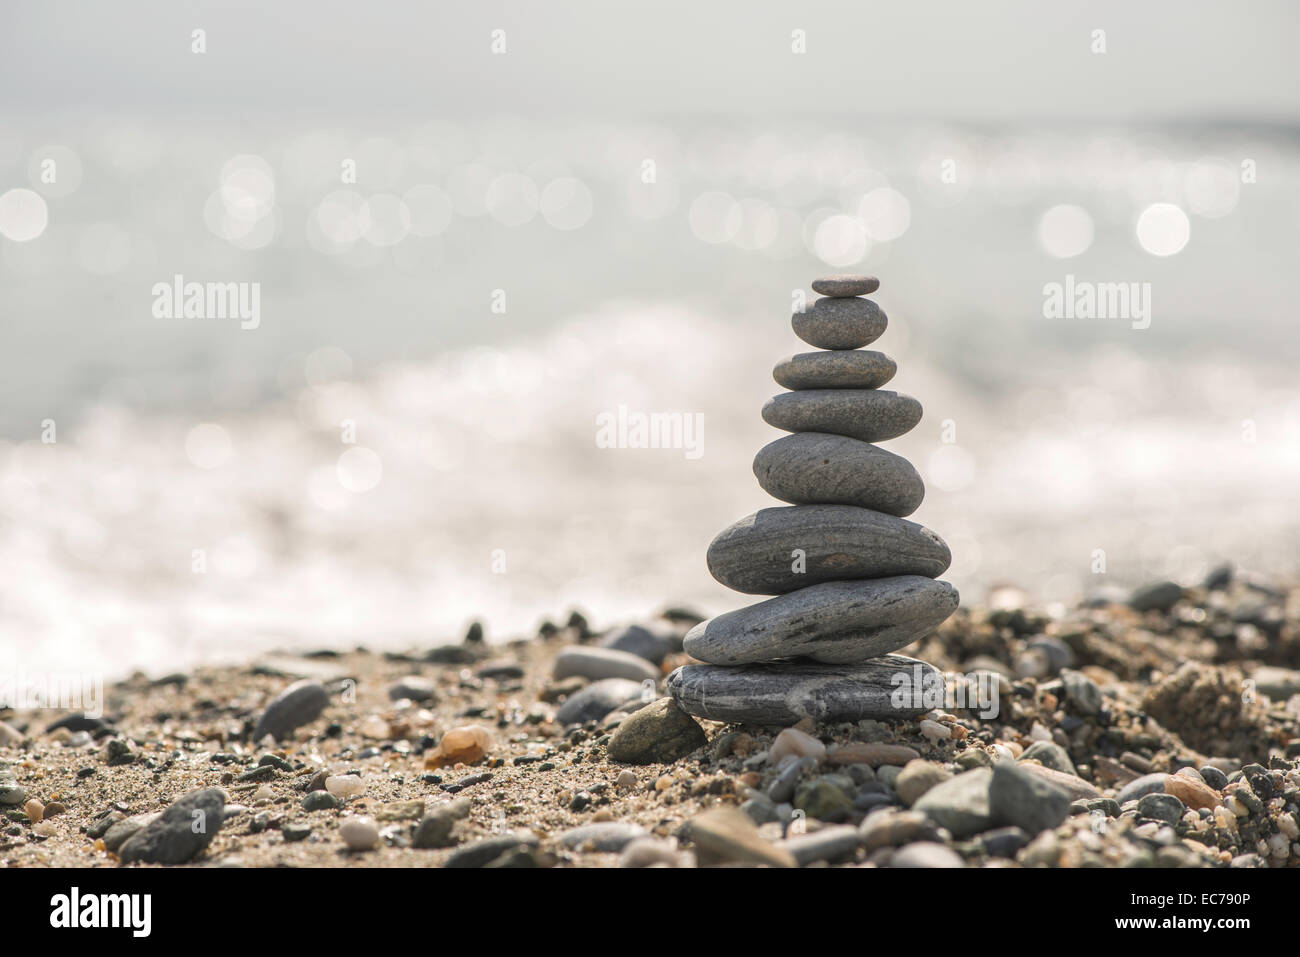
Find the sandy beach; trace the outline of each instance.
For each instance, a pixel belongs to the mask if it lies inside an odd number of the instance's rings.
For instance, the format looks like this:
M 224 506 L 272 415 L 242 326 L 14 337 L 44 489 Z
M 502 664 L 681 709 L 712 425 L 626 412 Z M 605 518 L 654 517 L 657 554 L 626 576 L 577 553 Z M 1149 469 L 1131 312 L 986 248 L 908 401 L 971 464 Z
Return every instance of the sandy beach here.
M 655 708 L 690 722 L 657 689 L 596 719 L 566 725 L 556 714 L 587 682 L 581 677 L 553 678 L 558 652 L 607 640 L 578 614 L 525 639 L 492 646 L 477 640 L 405 653 L 353 650 L 265 656 L 239 667 L 200 667 L 186 673 L 134 675 L 106 689 L 102 719 L 48 710 L 0 712 L 0 800 L 5 804 L 0 859 L 7 866 L 115 867 L 126 838 L 187 792 L 219 787 L 225 802 L 219 827 L 187 866 L 280 866 L 311 867 L 833 865 L 1289 867 L 1300 861 L 1300 630 L 1300 593 L 1221 571 L 1201 588 L 1150 585 L 1121 603 L 1100 601 L 1048 618 L 1015 591 L 994 595 L 996 608 L 963 609 L 931 636 L 904 650 L 957 676 L 993 676 L 999 713 L 993 718 L 976 698 L 908 720 L 828 724 L 804 720 L 792 730 L 697 721 L 703 742 L 672 760 L 667 721 L 643 722 L 636 764 L 610 758 L 620 726 Z M 269 702 L 291 684 L 318 681 L 329 697 L 322 711 L 275 745 L 250 739 Z M 1005 764 L 1069 798 L 1063 821 L 1041 820 L 1042 793 L 1024 818 L 988 781 Z M 694 619 L 680 609 L 644 626 L 672 648 Z M 350 851 L 343 836 L 357 819 L 373 819 L 374 846 Z M 466 751 L 449 747 L 468 725 L 483 729 Z M 662 674 L 690 660 L 678 650 L 665 657 Z

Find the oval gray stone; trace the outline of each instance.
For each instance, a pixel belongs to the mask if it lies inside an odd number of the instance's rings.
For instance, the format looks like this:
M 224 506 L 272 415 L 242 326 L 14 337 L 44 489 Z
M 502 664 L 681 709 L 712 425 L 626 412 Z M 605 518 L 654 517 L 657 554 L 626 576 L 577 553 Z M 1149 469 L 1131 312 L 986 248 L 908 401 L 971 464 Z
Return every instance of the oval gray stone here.
M 620 706 L 641 696 L 643 686 L 638 682 L 622 678 L 608 678 L 593 683 L 570 696 L 557 711 L 556 718 L 561 724 L 581 724 L 591 721 L 599 721 Z
M 807 587 L 724 614 L 695 626 L 685 637 L 684 648 L 693 657 L 712 664 L 732 665 L 803 656 L 822 663 L 854 663 L 895 651 L 930 633 L 956 610 L 959 600 L 958 591 L 948 583 L 914 575 L 855 581 L 831 581 Z
M 139 861 L 148 863 L 177 864 L 187 862 L 209 845 L 221 827 L 224 819 L 225 797 L 220 788 L 208 788 L 186 794 L 174 802 L 155 819 L 131 835 L 120 848 L 120 859 L 123 864 Z
M 816 300 L 802 311 L 792 314 L 792 328 L 800 339 L 818 348 L 841 350 L 857 349 L 877 339 L 887 329 L 887 316 L 872 300 L 857 298 L 839 298 L 827 297 Z
M 673 649 L 674 642 L 667 636 L 638 625 L 632 625 L 607 635 L 601 641 L 599 646 L 633 654 L 658 666 Z
M 561 649 L 554 662 L 552 675 L 556 679 L 578 676 L 594 680 L 621 678 L 639 682 L 649 680 L 657 684 L 661 674 L 660 670 L 643 658 L 630 652 L 615 649 L 589 646 L 574 646 Z
M 258 742 L 268 734 L 277 739 L 286 738 L 297 728 L 316 719 L 328 704 L 329 700 L 328 692 L 320 682 L 308 679 L 304 679 L 288 686 L 269 703 L 260 718 L 253 733 L 253 741 Z
M 944 572 L 952 559 L 948 548 L 939 536 L 922 525 L 879 512 L 850 505 L 797 505 L 762 509 L 719 532 L 707 550 L 707 564 L 715 579 L 734 590 L 750 594 L 779 595 L 823 582 L 914 575 L 936 578 Z
M 645 828 L 630 822 L 620 821 L 606 821 L 577 826 L 561 833 L 555 839 L 559 846 L 575 850 L 588 848 L 600 852 L 620 852 L 628 843 L 650 835 Z
M 781 393 L 768 400 L 761 410 L 762 419 L 770 425 L 788 432 L 818 432 L 842 435 L 868 442 L 884 441 L 905 434 L 920 422 L 923 412 L 921 404 L 912 396 L 884 390 L 834 389 L 816 389 Z
M 841 350 L 795 354 L 782 360 L 774 367 L 773 376 L 777 383 L 790 390 L 828 389 L 875 389 L 887 383 L 896 374 L 897 366 L 893 359 L 881 352 L 858 350 Z
M 801 432 L 780 438 L 763 447 L 754 458 L 753 470 L 760 486 L 774 497 L 795 504 L 838 504 L 853 505 L 898 516 L 910 515 L 922 502 L 925 492 L 923 481 L 914 467 L 905 458 L 865 442 L 845 436 L 814 432 Z
M 740 723 L 787 726 L 807 717 L 829 722 L 909 718 L 928 711 L 922 690 L 942 684 L 942 675 L 933 665 L 902 656 L 888 655 L 850 666 L 803 662 L 733 666 L 689 665 L 676 669 L 667 680 L 668 691 L 684 711 L 708 719 Z
M 878 277 L 861 274 L 837 274 L 817 278 L 811 284 L 812 290 L 827 297 L 852 297 L 868 295 L 876 291 L 880 285 Z

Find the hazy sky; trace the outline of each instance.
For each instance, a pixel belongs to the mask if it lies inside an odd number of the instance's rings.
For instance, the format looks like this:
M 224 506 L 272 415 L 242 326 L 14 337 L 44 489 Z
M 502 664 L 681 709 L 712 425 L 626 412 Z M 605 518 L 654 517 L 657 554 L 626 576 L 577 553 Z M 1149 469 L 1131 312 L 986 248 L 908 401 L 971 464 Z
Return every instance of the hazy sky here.
M 352 0 L 131 0 L 124 2 L 5 0 L 0 7 L 0 105 L 12 116 L 68 107 L 91 107 L 98 111 L 297 114 L 462 115 L 473 111 L 646 119 L 715 115 L 773 117 L 809 113 L 960 120 L 1201 120 L 1290 123 L 1300 118 L 1299 5 L 1291 0 L 1235 4 L 1212 0 L 1076 3 L 1054 2 L 756 2 L 752 0 L 669 0 L 651 3 L 569 2 L 356 2 Z M 193 28 L 206 30 L 207 53 L 189 52 Z M 505 30 L 506 54 L 490 52 L 492 30 Z M 791 53 L 791 34 L 806 31 L 807 54 Z M 1094 29 L 1105 30 L 1107 53 L 1090 52 Z

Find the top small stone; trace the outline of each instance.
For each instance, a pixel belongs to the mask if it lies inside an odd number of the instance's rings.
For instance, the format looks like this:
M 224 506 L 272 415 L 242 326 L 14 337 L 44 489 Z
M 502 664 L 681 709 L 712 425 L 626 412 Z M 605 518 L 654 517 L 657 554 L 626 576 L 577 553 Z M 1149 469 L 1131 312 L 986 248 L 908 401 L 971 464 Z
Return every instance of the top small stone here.
M 878 278 L 864 275 L 840 274 L 817 278 L 811 283 L 812 289 L 820 295 L 837 298 L 846 298 L 867 295 L 876 291 L 880 284 Z

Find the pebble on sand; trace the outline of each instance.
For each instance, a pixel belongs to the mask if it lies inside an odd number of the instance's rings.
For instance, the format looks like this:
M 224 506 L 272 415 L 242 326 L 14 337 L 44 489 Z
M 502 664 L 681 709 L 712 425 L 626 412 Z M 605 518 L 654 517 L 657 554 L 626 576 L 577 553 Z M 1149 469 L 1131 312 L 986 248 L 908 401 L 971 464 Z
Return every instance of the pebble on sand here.
M 966 838 L 992 827 L 992 817 L 989 800 L 993 771 L 986 768 L 978 768 L 961 774 L 930 789 L 914 804 L 914 809 L 922 812 L 939 826 L 947 828 L 955 837 Z
M 1031 835 L 1060 824 L 1068 817 L 1072 798 L 1065 791 L 1041 777 L 1037 776 L 1010 762 L 998 762 L 993 766 L 989 794 L 989 808 L 996 824 L 1019 827 Z
M 278 694 L 267 706 L 256 725 L 252 739 L 258 743 L 268 734 L 277 739 L 286 738 L 299 727 L 315 720 L 329 703 L 328 692 L 320 682 L 304 679 L 291 685 Z
M 340 836 L 350 851 L 363 851 L 373 849 L 379 840 L 379 830 L 375 821 L 367 816 L 344 817 L 339 826 Z
M 343 800 L 359 796 L 365 792 L 366 786 L 365 780 L 358 775 L 346 774 L 326 777 L 325 786 L 328 793 L 337 798 Z
M 473 764 L 483 759 L 492 750 L 492 737 L 487 729 L 479 725 L 469 725 L 448 730 L 440 740 L 436 748 L 427 755 L 424 762 L 425 768 L 434 769 L 456 764 Z
M 752 820 L 741 811 L 731 808 L 720 808 L 704 812 L 690 822 L 690 836 L 696 847 L 697 858 L 701 866 L 734 863 L 780 867 L 797 867 L 797 860 L 788 850 L 775 846 L 762 838 Z
M 619 678 L 638 682 L 647 681 L 657 682 L 660 676 L 660 670 L 644 658 L 631 652 L 610 648 L 582 646 L 575 646 L 561 650 L 554 661 L 553 676 L 556 680 L 577 676 L 596 681 L 613 678 Z
M 564 725 L 577 724 L 600 720 L 622 705 L 639 698 L 643 695 L 643 686 L 640 682 L 624 678 L 607 678 L 594 682 L 569 696 L 556 712 L 556 720 Z
M 123 864 L 135 862 L 171 864 L 186 863 L 208 846 L 222 827 L 226 795 L 220 788 L 207 788 L 184 795 L 175 801 L 156 818 L 132 834 L 120 848 L 119 857 Z
M 698 723 L 678 707 L 671 697 L 666 697 L 649 704 L 623 719 L 608 743 L 607 753 L 611 761 L 639 765 L 657 763 L 671 763 L 706 745 L 707 737 Z

